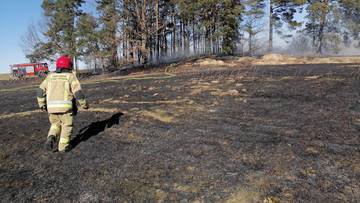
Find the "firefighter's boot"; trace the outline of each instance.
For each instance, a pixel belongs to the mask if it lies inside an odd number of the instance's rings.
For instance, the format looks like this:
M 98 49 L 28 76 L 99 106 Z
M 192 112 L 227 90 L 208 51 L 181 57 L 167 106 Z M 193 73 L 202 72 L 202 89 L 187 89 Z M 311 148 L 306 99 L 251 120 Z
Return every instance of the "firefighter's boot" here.
M 69 144 L 65 147 L 64 148 L 62 151 L 59 150 L 60 153 L 65 153 L 70 152 L 73 148 L 71 144 L 72 143 Z
M 46 141 L 45 144 L 45 148 L 48 152 L 49 151 L 55 152 L 57 150 L 56 143 L 56 137 L 53 135 L 49 135 L 51 136 L 48 136 Z

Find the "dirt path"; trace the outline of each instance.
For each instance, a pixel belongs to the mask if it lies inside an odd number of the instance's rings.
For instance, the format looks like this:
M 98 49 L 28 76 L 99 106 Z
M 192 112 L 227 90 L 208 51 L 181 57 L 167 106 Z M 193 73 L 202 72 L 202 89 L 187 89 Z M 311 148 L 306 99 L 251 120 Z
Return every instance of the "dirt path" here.
M 83 87 L 93 110 L 78 112 L 73 139 L 74 148 L 70 153 L 64 154 L 44 152 L 43 145 L 49 125 L 46 114 L 37 111 L 34 88 L 0 92 L 0 194 L 2 201 L 38 201 L 43 202 L 64 201 L 87 202 L 93 201 L 120 202 L 257 202 L 282 200 L 280 202 L 360 202 L 360 196 L 360 105 L 358 68 L 354 66 L 334 65 L 294 65 L 290 66 L 269 66 L 197 71 L 168 78 L 140 80 L 129 80 L 115 79 L 85 84 Z

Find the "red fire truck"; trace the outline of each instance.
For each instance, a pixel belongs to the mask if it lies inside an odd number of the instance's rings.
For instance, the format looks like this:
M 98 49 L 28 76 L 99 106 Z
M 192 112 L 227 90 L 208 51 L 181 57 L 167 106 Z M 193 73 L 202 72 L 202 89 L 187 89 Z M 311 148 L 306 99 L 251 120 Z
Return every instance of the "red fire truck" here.
M 45 77 L 48 73 L 49 71 L 47 63 L 26 63 L 22 64 L 16 64 L 10 65 L 10 76 L 14 78 L 33 77 Z

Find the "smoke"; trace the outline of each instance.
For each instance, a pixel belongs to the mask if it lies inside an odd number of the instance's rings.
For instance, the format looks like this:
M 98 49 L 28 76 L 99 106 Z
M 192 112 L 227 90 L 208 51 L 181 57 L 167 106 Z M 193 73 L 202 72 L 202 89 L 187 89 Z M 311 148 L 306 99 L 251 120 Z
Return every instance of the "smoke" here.
M 338 55 L 355 56 L 359 56 L 360 54 L 360 49 L 358 46 L 357 48 L 357 43 L 353 43 L 351 47 L 346 47 L 341 50 L 338 54 Z
M 296 35 L 295 35 L 288 45 L 278 51 L 278 53 L 284 53 L 297 56 L 320 55 L 343 56 L 360 55 L 360 49 L 358 46 L 359 42 L 351 38 L 349 42 L 345 42 L 342 38 L 340 34 L 334 33 L 326 33 L 323 40 L 323 49 L 321 54 L 317 53 L 316 52 L 318 44 L 309 37 L 301 33 Z

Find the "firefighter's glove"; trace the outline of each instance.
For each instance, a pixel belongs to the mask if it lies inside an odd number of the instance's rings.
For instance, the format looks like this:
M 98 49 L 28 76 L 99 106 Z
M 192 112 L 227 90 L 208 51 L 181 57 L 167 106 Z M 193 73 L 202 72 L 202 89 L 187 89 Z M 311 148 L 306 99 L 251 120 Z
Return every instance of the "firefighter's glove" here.
M 89 107 L 88 103 L 86 103 L 80 107 L 83 109 L 89 109 Z
M 47 112 L 47 108 L 46 105 L 44 105 L 40 107 L 41 111 L 43 112 Z

